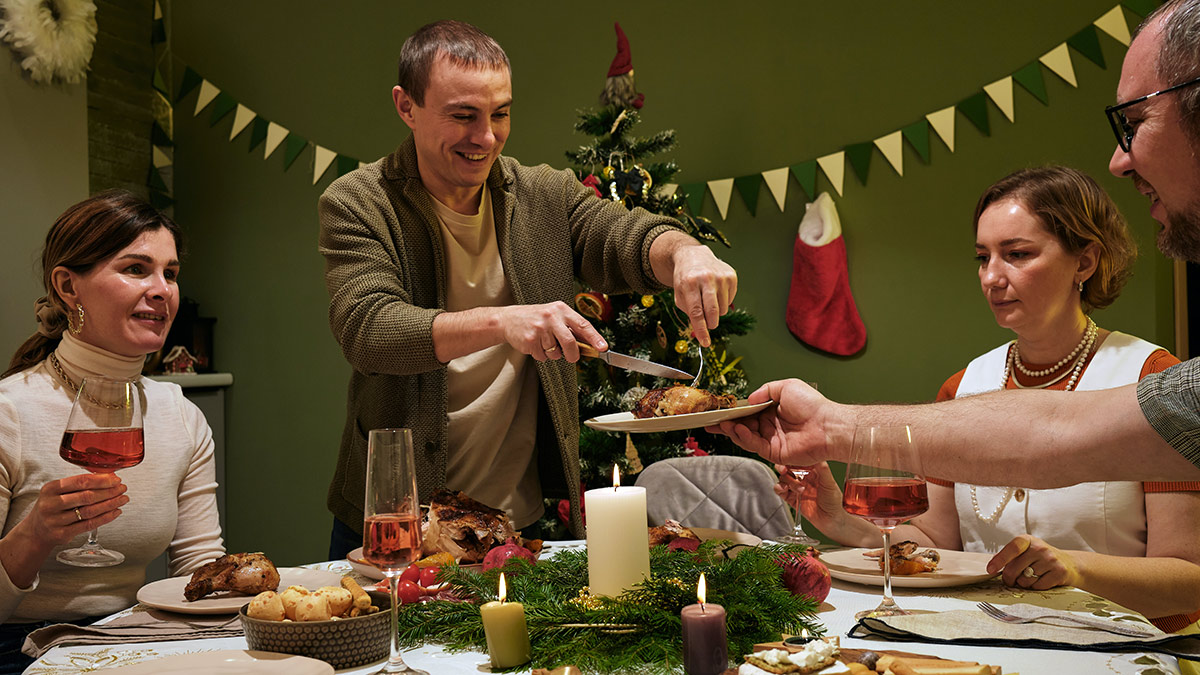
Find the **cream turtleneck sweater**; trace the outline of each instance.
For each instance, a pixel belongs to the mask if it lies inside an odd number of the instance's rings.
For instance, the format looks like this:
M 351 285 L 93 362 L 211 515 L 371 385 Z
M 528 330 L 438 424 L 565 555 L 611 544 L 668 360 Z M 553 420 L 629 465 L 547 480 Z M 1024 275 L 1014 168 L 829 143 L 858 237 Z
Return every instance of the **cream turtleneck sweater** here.
M 135 604 L 137 591 L 145 582 L 145 566 L 164 551 L 168 552 L 168 571 L 173 576 L 187 574 L 224 553 L 215 495 L 215 463 L 211 431 L 198 408 L 185 399 L 179 386 L 142 378 L 147 403 L 144 411 L 145 459 L 140 465 L 119 471 L 130 499 L 117 520 L 100 528 L 99 539 L 104 546 L 125 554 L 125 563 L 109 568 L 77 568 L 56 562 L 57 547 L 42 565 L 37 580 L 28 588 L 17 588 L 0 565 L 0 622 L 19 623 L 41 620 L 64 620 L 111 613 Z M 47 360 L 37 365 L 0 381 L 0 536 L 6 536 L 32 510 L 42 486 L 48 482 L 83 472 L 59 457 L 59 447 L 75 393 L 60 380 Z M 55 353 L 65 371 L 76 382 L 89 375 L 136 378 L 145 360 L 115 355 L 64 334 Z M 62 548 L 77 547 L 87 540 L 83 534 Z

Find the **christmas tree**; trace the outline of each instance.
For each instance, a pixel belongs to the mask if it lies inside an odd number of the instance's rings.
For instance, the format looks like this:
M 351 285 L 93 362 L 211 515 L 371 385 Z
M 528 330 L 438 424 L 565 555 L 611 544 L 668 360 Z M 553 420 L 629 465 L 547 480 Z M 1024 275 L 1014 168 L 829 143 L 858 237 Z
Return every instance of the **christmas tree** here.
M 589 144 L 566 153 L 582 183 L 593 188 L 600 198 L 623 202 L 629 209 L 640 208 L 678 220 L 682 229 L 696 238 L 731 246 L 728 240 L 709 220 L 686 212 L 686 194 L 663 189 L 680 170 L 673 161 L 650 161 L 675 147 L 675 131 L 665 130 L 643 138 L 632 134 L 645 98 L 634 89 L 627 42 L 618 24 L 618 54 L 609 73 L 600 108 L 581 111 L 574 129 L 593 138 Z M 675 306 L 672 291 L 642 296 L 609 296 L 584 288 L 575 298 L 576 309 L 588 319 L 614 350 L 693 373 L 702 371 L 697 386 L 716 394 L 731 394 L 743 399 L 749 389 L 739 356 L 734 356 L 728 344 L 731 337 L 747 334 L 755 322 L 754 316 L 733 307 L 710 333 L 711 346 L 704 349 L 701 371 L 701 347 L 690 331 L 689 318 Z M 726 437 L 710 435 L 701 430 L 631 435 L 597 431 L 581 425 L 580 445 L 581 477 L 585 487 L 611 484 L 612 466 L 617 463 L 623 476 L 632 476 L 654 461 L 695 454 L 742 454 Z M 577 363 L 581 420 L 630 409 L 648 390 L 680 383 L 611 367 L 597 359 L 585 359 Z M 549 509 L 551 514 L 562 513 L 562 507 Z

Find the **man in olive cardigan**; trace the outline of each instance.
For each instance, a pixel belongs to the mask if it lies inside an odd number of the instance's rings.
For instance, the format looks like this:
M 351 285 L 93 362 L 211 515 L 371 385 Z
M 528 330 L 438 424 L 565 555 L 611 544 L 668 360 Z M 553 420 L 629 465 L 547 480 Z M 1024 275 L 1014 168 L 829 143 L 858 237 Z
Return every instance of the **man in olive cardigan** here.
M 401 53 L 399 85 L 392 90 L 396 109 L 413 133 L 393 154 L 336 180 L 320 198 L 320 252 L 325 256 L 331 327 L 354 371 L 350 382 L 347 420 L 327 504 L 335 517 L 331 556 L 339 557 L 361 541 L 367 433 L 376 427 L 412 428 L 421 499 L 443 485 L 509 511 L 517 528 L 529 526 L 542 515 L 542 496 L 570 498 L 572 531 L 581 536 L 577 385 L 573 363 L 579 359 L 577 341 L 608 349 L 600 334 L 570 307 L 576 274 L 590 286 L 605 292 L 652 293 L 670 286 L 702 345 L 736 295 L 736 273 L 707 248 L 676 228 L 675 220 L 598 198 L 569 172 L 522 165 L 500 154 L 509 131 L 511 76 L 506 55 L 492 39 L 468 24 L 446 20 L 424 27 L 406 41 Z

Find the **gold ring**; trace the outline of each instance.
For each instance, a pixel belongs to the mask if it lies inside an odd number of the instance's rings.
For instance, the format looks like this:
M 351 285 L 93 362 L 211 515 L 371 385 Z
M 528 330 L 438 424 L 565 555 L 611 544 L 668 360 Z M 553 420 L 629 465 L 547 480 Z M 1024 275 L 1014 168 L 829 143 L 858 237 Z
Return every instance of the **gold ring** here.
M 80 510 L 77 506 L 74 510 L 78 522 L 82 522 L 84 519 L 81 514 Z
M 558 350 L 558 345 L 553 346 L 548 348 L 546 348 L 543 350 L 547 353 L 553 352 Z
M 1037 579 L 1040 575 L 1034 572 L 1031 566 L 1028 566 L 1022 570 L 1022 576 L 1032 579 Z

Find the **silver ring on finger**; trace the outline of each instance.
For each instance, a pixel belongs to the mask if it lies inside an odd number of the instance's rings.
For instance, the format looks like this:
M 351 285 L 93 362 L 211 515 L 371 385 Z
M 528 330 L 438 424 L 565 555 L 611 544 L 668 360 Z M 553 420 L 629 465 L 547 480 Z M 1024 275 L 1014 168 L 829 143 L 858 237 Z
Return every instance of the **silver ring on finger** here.
M 77 507 L 73 509 L 77 519 L 77 522 L 82 522 L 84 519 L 78 507 Z
M 1022 570 L 1021 575 L 1024 577 L 1034 580 L 1039 579 L 1040 575 L 1033 571 L 1032 566 L 1027 566 Z

